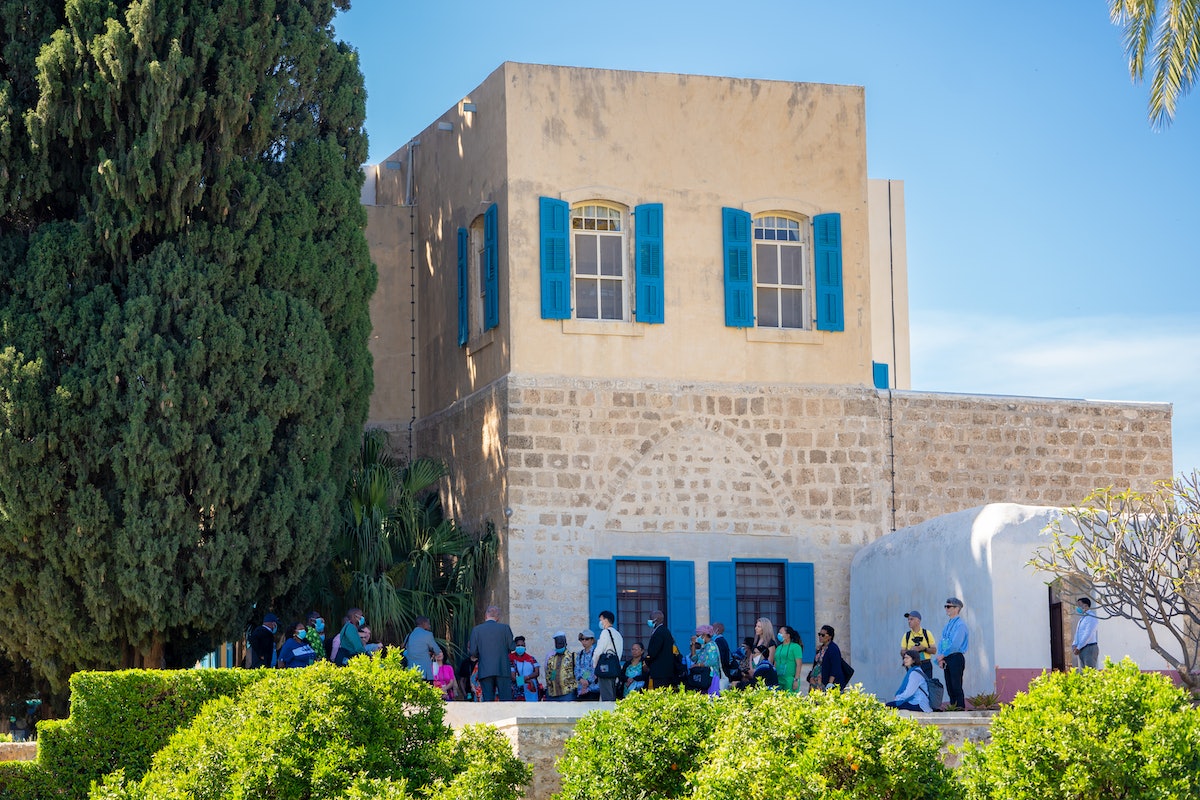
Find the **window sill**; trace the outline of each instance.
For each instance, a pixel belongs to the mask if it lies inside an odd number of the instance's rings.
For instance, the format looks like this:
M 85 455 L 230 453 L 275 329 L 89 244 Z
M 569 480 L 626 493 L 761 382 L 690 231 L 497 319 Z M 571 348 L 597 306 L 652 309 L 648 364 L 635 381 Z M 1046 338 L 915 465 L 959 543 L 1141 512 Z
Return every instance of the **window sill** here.
M 645 326 L 634 322 L 602 321 L 567 319 L 562 321 L 562 333 L 567 334 L 599 335 L 614 336 L 643 337 Z
M 750 342 L 763 342 L 793 344 L 823 344 L 823 332 L 814 330 L 786 329 L 760 328 L 746 328 L 746 340 Z
M 480 351 L 493 344 L 495 337 L 496 328 L 492 328 L 469 341 L 466 348 L 468 357 L 471 357 Z

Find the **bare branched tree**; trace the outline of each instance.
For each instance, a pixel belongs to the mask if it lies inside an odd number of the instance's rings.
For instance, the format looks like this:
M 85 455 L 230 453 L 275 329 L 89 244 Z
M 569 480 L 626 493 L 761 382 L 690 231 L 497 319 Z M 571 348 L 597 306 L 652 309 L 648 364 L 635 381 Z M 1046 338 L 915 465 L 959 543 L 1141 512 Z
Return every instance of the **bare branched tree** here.
M 1089 592 L 1106 616 L 1131 620 L 1147 633 L 1151 649 L 1177 670 L 1183 683 L 1195 695 L 1200 697 L 1200 542 L 1200 474 L 1195 472 L 1175 480 L 1157 482 L 1151 491 L 1100 489 L 1087 496 L 1080 506 L 1065 509 L 1062 515 L 1043 530 L 1051 539 L 1036 552 L 1029 565 L 1062 580 L 1067 590 Z

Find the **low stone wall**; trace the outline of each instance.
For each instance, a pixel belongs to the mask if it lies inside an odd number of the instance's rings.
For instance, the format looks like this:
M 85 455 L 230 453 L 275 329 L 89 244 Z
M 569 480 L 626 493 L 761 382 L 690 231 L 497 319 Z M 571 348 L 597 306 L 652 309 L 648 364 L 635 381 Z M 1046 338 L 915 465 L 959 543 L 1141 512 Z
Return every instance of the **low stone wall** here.
M 0 762 L 11 761 L 35 761 L 37 756 L 37 742 L 4 742 L 0 744 Z

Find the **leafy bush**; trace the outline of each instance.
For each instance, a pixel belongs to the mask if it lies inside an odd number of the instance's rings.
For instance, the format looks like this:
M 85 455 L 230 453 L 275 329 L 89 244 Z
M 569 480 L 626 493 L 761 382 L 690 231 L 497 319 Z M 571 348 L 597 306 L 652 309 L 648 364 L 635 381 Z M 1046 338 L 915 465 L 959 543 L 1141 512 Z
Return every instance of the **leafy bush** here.
M 47 772 L 34 762 L 0 762 L 0 796 L 6 800 L 38 800 L 52 796 L 53 789 Z
M 621 701 L 613 711 L 589 714 L 579 722 L 572 737 L 567 740 L 558 767 L 562 781 L 562 800 L 635 800 L 649 796 L 664 798 L 686 797 L 689 791 L 685 776 L 706 754 L 720 715 L 717 709 L 721 705 L 701 693 L 660 690 L 634 693 Z
M 500 786 L 465 788 L 454 797 L 506 800 L 517 797 L 528 777 L 505 740 L 503 749 L 485 735 L 470 735 L 461 743 L 451 742 L 451 730 L 443 724 L 444 707 L 439 692 L 402 664 L 399 652 L 382 658 L 358 658 L 342 669 L 326 664 L 269 674 L 234 698 L 224 697 L 207 704 L 189 727 L 178 732 L 154 758 L 152 767 L 139 782 L 117 772 L 91 793 L 92 800 L 215 800 L 219 798 L 301 800 L 312 798 L 402 798 L 448 784 L 448 791 L 455 788 L 454 770 L 474 775 L 515 776 L 525 780 Z
M 951 798 L 958 789 L 940 758 L 941 733 L 886 708 L 872 696 L 853 691 L 801 696 L 769 691 L 733 692 L 712 700 L 701 694 L 656 691 L 636 694 L 622 701 L 614 711 L 587 715 L 567 743 L 559 766 L 563 787 L 561 800 L 633 800 L 644 797 L 719 800 L 732 797 L 843 798 Z
M 0 769 L 0 798 L 20 797 L 26 786 L 37 787 L 34 797 L 86 798 L 91 783 L 121 766 L 130 779 L 138 779 L 149 769 L 153 755 L 174 731 L 190 722 L 207 700 L 238 692 L 244 685 L 262 678 L 264 671 L 228 670 L 132 670 L 109 672 L 78 672 L 71 676 L 71 715 L 66 720 L 43 720 L 38 723 L 39 754 L 37 763 L 16 765 L 11 769 Z
M 1200 796 L 1200 713 L 1190 705 L 1188 695 L 1159 674 L 1141 674 L 1136 665 L 1127 659 L 1104 670 L 1046 674 L 1034 682 L 1027 693 L 1019 695 L 992 719 L 992 742 L 984 747 L 966 746 L 960 776 L 970 800 L 1005 800 L 1097 798 L 1194 798 Z
M 696 800 L 717 800 L 730 797 L 847 798 L 951 798 L 958 790 L 940 758 L 941 738 L 938 730 L 893 712 L 869 694 L 851 691 L 822 693 L 801 697 L 775 692 L 753 692 L 742 701 L 728 704 L 722 715 L 722 733 L 711 752 L 689 777 Z
M 473 725 L 465 727 L 449 746 L 448 764 L 453 777 L 447 786 L 445 780 L 439 781 L 433 796 L 439 800 L 507 800 L 520 796 L 522 788 L 532 780 L 532 768 L 515 758 L 509 740 L 491 725 Z

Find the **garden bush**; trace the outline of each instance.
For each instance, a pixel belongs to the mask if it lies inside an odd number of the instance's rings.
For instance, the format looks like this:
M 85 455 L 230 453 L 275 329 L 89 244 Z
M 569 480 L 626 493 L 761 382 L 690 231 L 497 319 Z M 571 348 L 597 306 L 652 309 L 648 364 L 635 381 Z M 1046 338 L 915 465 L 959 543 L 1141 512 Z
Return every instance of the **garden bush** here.
M 131 670 L 108 672 L 76 672 L 71 678 L 71 714 L 66 720 L 43 720 L 38 723 L 38 761 L 0 769 L 0 794 L 1 798 L 57 797 L 81 800 L 87 797 L 90 784 L 121 766 L 129 778 L 138 779 L 150 766 L 152 757 L 176 729 L 189 723 L 207 700 L 238 692 L 243 686 L 264 676 L 264 671 L 228 670 Z
M 702 694 L 657 691 L 636 694 L 620 702 L 614 711 L 587 715 L 567 742 L 559 767 L 562 780 L 561 800 L 634 800 L 647 797 L 722 800 L 732 797 L 845 798 L 956 798 L 959 789 L 940 759 L 940 732 L 894 712 L 871 696 L 854 691 L 801 696 L 769 691 L 731 692 L 713 700 Z
M 1160 674 L 1143 674 L 1128 658 L 1105 669 L 1043 675 L 994 717 L 991 729 L 991 743 L 982 747 L 967 745 L 959 775 L 969 800 L 1082 800 L 1086 798 L 1142 798 L 1192 800 L 1200 796 L 1200 712 L 1191 706 L 1189 696 Z
M 326 664 L 271 673 L 236 696 L 220 698 L 209 703 L 187 728 L 179 730 L 154 758 L 152 767 L 139 781 L 117 771 L 91 793 L 92 800 L 216 800 L 220 798 L 291 800 L 338 798 L 389 799 L 430 795 L 436 787 L 459 799 L 510 800 L 518 796 L 530 773 L 514 757 L 510 746 L 484 733 L 472 732 L 456 742 L 443 722 L 444 707 L 439 693 L 412 670 L 404 669 L 399 653 L 383 658 L 358 658 L 342 669 Z M 455 782 L 455 771 L 490 779 L 488 786 L 464 787 Z M 502 784 L 502 776 L 510 776 L 512 783 Z

